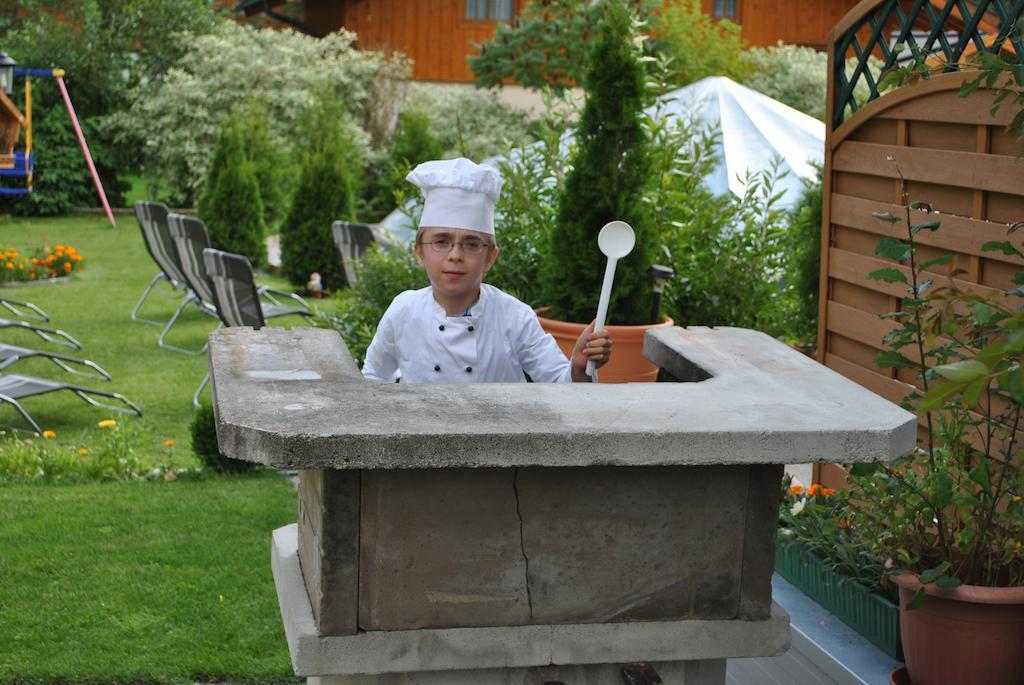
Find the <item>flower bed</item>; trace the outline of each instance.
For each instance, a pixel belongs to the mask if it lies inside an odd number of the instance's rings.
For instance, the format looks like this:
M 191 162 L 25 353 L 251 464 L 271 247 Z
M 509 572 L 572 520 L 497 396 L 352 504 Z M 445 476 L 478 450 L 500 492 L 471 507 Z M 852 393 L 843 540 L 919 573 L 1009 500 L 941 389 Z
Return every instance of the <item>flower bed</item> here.
M 893 658 L 899 660 L 903 659 L 899 628 L 899 608 L 897 604 L 857 582 L 834 571 L 813 553 L 796 540 L 780 537 L 776 547 L 775 568 L 777 573 Z
M 30 254 L 23 254 L 13 247 L 8 247 L 0 253 L 0 285 L 23 282 L 41 281 L 69 276 L 82 268 L 83 257 L 74 247 L 63 245 L 50 246 L 44 245 Z

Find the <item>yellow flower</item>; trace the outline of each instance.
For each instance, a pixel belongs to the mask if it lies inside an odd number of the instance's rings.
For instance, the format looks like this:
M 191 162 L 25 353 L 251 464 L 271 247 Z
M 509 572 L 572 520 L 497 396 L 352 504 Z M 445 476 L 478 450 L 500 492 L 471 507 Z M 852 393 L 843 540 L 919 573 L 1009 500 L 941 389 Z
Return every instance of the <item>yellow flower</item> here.
M 55 437 L 56 437 L 56 433 L 54 431 L 50 430 L 44 430 L 42 434 L 42 436 L 46 439 L 51 439 Z
M 85 456 L 89 454 L 89 450 L 84 448 L 79 450 L 79 454 L 82 456 Z
M 117 426 L 117 422 L 112 419 L 105 419 L 98 422 L 98 427 L 106 429 L 111 429 Z
M 167 447 L 172 447 L 174 444 L 174 440 L 172 439 L 166 439 L 163 444 Z

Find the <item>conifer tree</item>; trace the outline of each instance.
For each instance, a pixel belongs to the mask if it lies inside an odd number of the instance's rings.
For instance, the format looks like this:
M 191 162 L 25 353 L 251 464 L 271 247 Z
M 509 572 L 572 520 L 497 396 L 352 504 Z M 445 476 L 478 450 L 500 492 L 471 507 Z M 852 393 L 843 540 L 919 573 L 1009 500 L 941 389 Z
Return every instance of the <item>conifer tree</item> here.
M 557 221 L 551 232 L 551 243 L 542 269 L 545 303 L 552 307 L 551 316 L 568 321 L 589 322 L 596 312 L 606 260 L 598 248 L 597 237 L 601 228 L 612 219 L 629 223 L 636 232 L 636 246 L 629 256 L 619 261 L 608 311 L 608 323 L 625 325 L 648 324 L 652 293 L 648 274 L 656 239 L 641 200 L 649 168 L 646 135 L 641 122 L 645 101 L 644 70 L 632 38 L 632 20 L 622 0 L 604 0 L 598 32 L 589 57 L 585 81 L 586 101 L 576 133 L 576 149 L 560 200 Z
M 306 138 L 310 143 L 292 199 L 289 212 L 281 226 L 282 273 L 295 285 L 305 285 L 314 271 L 320 274 L 324 288 L 331 290 L 341 287 L 345 283 L 339 258 L 333 244 L 332 222 L 354 219 L 355 201 L 353 167 L 358 168 L 352 147 L 341 125 L 344 114 L 337 104 L 326 96 L 319 98 L 306 123 Z
M 206 224 L 213 248 L 246 255 L 255 268 L 266 263 L 266 256 L 264 210 L 259 184 L 251 161 L 246 153 L 246 143 L 241 116 L 236 109 L 225 123 L 221 130 L 203 193 L 198 204 L 199 216 Z

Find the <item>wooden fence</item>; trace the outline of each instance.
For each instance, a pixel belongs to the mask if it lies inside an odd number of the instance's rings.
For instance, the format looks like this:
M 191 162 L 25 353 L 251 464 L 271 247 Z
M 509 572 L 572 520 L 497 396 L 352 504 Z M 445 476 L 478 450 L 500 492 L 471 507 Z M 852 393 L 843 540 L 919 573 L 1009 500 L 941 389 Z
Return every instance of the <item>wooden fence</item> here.
M 913 369 L 879 369 L 873 358 L 883 347 L 882 338 L 897 324 L 878 315 L 899 310 L 906 285 L 867 279 L 868 273 L 883 267 L 907 268 L 875 255 L 875 246 L 883 236 L 905 237 L 906 226 L 874 219 L 873 212 L 904 216 L 901 175 L 910 200 L 930 203 L 940 215 L 915 212 L 914 222 L 937 218 L 943 223 L 939 231 L 918 233 L 922 261 L 950 253 L 959 272 L 955 277 L 959 287 L 979 292 L 1013 289 L 1012 276 L 1024 267 L 1020 258 L 980 249 L 986 241 L 1007 241 L 1008 226 L 1024 218 L 1024 144 L 1004 129 L 1020 106 L 1007 106 L 992 116 L 993 92 L 982 89 L 965 98 L 960 97 L 960 84 L 972 75 L 954 70 L 880 96 L 874 86 L 886 65 L 868 66 L 867 56 L 882 54 L 892 65 L 896 55 L 868 42 L 871 36 L 900 30 L 900 22 L 920 30 L 922 16 L 910 14 L 915 6 L 944 4 L 868 0 L 850 12 L 829 38 L 830 74 L 825 163 L 819 337 L 819 360 L 835 371 L 899 404 L 917 383 Z M 1020 18 L 1024 3 L 965 3 L 949 0 L 949 6 L 974 7 L 986 21 L 995 23 L 997 34 L 987 31 L 979 43 L 962 33 L 960 51 L 972 46 L 1020 53 L 1019 38 L 999 28 L 1000 16 L 990 8 L 997 4 L 1005 17 Z M 857 79 L 865 73 L 871 85 L 871 102 L 859 106 L 848 101 Z M 815 479 L 831 486 L 841 485 L 845 473 L 833 466 L 816 469 Z M 948 279 L 946 266 L 935 266 L 936 284 Z M 941 25 L 933 31 L 925 22 L 924 30 L 937 38 L 949 28 Z M 958 12 L 961 26 L 970 27 L 973 17 Z M 960 60 L 960 53 L 946 56 L 953 64 Z

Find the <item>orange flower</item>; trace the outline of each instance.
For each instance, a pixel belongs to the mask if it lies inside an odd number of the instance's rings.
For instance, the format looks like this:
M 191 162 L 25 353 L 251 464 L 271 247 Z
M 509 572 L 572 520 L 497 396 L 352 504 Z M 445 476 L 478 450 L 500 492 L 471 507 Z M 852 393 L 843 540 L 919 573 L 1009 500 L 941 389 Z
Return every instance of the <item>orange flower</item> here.
M 70 262 L 65 262 L 64 265 L 64 269 L 66 272 L 70 272 L 72 268 L 72 266 Z
M 836 494 L 836 490 L 831 488 L 823 488 L 822 489 L 821 493 L 825 496 L 831 496 Z
M 79 450 L 79 454 L 82 456 L 85 456 L 89 454 L 89 450 L 84 448 Z
M 9 269 L 13 269 L 14 267 L 13 263 L 9 262 L 6 263 L 6 268 Z
M 838 525 L 840 529 L 846 529 L 850 528 L 852 524 L 852 520 L 848 518 L 844 518 L 839 520 Z
M 793 495 L 801 495 L 804 491 L 804 487 L 800 485 L 792 485 L 789 492 Z
M 42 434 L 42 436 L 46 439 L 51 439 L 55 437 L 56 437 L 56 433 L 54 431 L 50 430 L 44 430 Z
M 174 440 L 172 439 L 166 439 L 163 444 L 167 447 L 172 447 L 174 444 Z
M 822 487 L 820 484 L 813 484 L 807 489 L 807 494 L 812 497 L 816 496 L 821 493 Z

